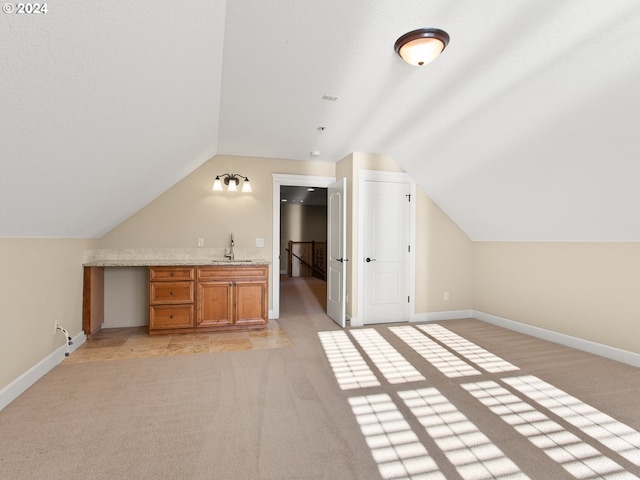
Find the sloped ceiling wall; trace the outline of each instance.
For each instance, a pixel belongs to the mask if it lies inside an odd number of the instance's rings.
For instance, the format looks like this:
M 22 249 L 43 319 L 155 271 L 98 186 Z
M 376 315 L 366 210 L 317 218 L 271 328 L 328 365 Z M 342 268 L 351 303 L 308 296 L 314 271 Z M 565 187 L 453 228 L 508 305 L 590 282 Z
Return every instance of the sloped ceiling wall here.
M 0 83 L 5 91 L 0 97 L 0 236 L 100 237 L 217 153 L 308 161 L 311 151 L 321 151 L 319 159 L 333 163 L 353 152 L 389 155 L 411 175 L 427 193 L 473 240 L 522 241 L 640 241 L 640 221 L 634 211 L 640 201 L 639 122 L 640 100 L 640 4 L 635 0 L 587 0 L 519 2 L 499 0 L 449 2 L 442 0 L 247 0 L 176 2 L 143 0 L 118 6 L 96 2 L 57 1 L 44 16 L 0 16 Z M 407 31 L 424 26 L 443 28 L 452 40 L 440 59 L 422 68 L 408 66 L 392 51 L 395 40 Z M 337 95 L 337 101 L 323 100 L 323 95 Z
M 0 236 L 29 237 L 99 237 L 127 218 L 215 154 L 217 150 L 225 2 L 218 0 L 195 1 L 183 3 L 160 0 L 124 3 L 59 1 L 48 3 L 48 13 L 38 15 L 3 14 L 0 18 L 0 82 L 3 92 L 0 96 L 0 205 Z

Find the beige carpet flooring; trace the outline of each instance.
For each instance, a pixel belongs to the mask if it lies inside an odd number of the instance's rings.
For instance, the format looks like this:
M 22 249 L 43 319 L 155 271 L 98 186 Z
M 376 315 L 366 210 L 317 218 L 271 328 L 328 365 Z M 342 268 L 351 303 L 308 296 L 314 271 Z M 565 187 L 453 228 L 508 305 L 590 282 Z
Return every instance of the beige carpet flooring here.
M 61 363 L 0 413 L 0 479 L 299 479 L 368 479 L 435 478 L 479 480 L 489 478 L 567 479 L 572 478 L 640 478 L 640 369 L 468 319 L 426 324 L 379 325 L 374 328 L 340 330 L 324 313 L 324 283 L 314 279 L 286 279 L 281 284 L 281 327 L 291 342 L 289 347 L 83 363 Z

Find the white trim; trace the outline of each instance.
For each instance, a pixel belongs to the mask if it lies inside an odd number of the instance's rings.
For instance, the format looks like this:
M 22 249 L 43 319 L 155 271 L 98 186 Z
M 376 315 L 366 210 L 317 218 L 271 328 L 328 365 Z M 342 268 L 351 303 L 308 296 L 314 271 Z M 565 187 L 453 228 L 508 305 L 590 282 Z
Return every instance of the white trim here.
M 311 187 L 326 188 L 335 181 L 335 177 L 273 173 L 273 194 L 272 215 L 273 219 L 272 230 L 272 265 L 271 272 L 272 308 L 269 312 L 269 319 L 279 319 L 280 265 L 280 186 L 306 186 Z
M 10 383 L 0 390 L 0 411 L 17 398 L 47 373 L 65 359 L 66 345 L 63 345 L 50 354 Z M 72 344 L 70 347 L 70 352 L 74 351 L 86 341 L 86 336 L 83 331 L 72 338 Z
M 640 354 L 601 344 L 569 335 L 526 324 L 516 321 L 473 310 L 473 317 L 482 321 L 504 328 L 580 350 L 607 358 L 637 367 L 640 367 Z
M 439 321 L 470 318 L 473 318 L 474 310 L 456 310 L 454 311 L 445 311 L 431 312 L 415 313 L 412 317 L 410 321 L 413 322 L 424 322 Z
M 357 288 L 358 292 L 358 312 L 359 316 L 357 325 L 352 322 L 351 326 L 363 326 L 364 322 L 363 312 L 364 310 L 364 259 L 361 254 L 364 250 L 364 220 L 363 205 L 365 205 L 363 182 L 372 181 L 388 183 L 400 183 L 409 184 L 411 189 L 412 200 L 410 204 L 409 233 L 409 239 L 412 251 L 409 260 L 409 282 L 408 289 L 410 297 L 409 308 L 409 321 L 414 321 L 415 314 L 415 264 L 416 236 L 416 186 L 414 182 L 407 173 L 401 172 L 394 172 L 371 170 L 358 170 L 358 233 L 357 231 L 358 252 L 357 258 L 358 278 Z

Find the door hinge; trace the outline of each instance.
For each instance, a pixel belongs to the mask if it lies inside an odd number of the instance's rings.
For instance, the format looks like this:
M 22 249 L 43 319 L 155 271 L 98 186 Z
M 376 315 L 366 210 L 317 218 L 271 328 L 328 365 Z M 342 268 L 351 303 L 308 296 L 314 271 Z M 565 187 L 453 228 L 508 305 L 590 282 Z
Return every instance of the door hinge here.
M 408 245 L 408 253 L 412 252 L 411 251 L 411 247 L 412 246 Z
M 406 297 L 408 298 L 408 303 L 410 303 L 410 296 Z

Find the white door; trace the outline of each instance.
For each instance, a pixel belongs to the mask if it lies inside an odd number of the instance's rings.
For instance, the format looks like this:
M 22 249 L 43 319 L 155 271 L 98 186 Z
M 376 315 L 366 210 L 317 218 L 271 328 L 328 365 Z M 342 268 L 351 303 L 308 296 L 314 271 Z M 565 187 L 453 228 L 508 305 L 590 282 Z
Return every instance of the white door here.
M 327 212 L 327 313 L 336 323 L 344 328 L 346 324 L 346 221 L 346 177 L 330 185 L 327 192 L 328 197 Z
M 406 183 L 396 183 L 373 181 L 367 181 L 363 183 L 365 191 L 363 196 L 366 204 L 359 206 L 364 213 L 364 249 L 363 253 L 364 285 L 364 302 L 363 323 L 368 324 L 409 321 L 410 299 L 409 266 L 410 256 L 410 202 L 411 186 Z

